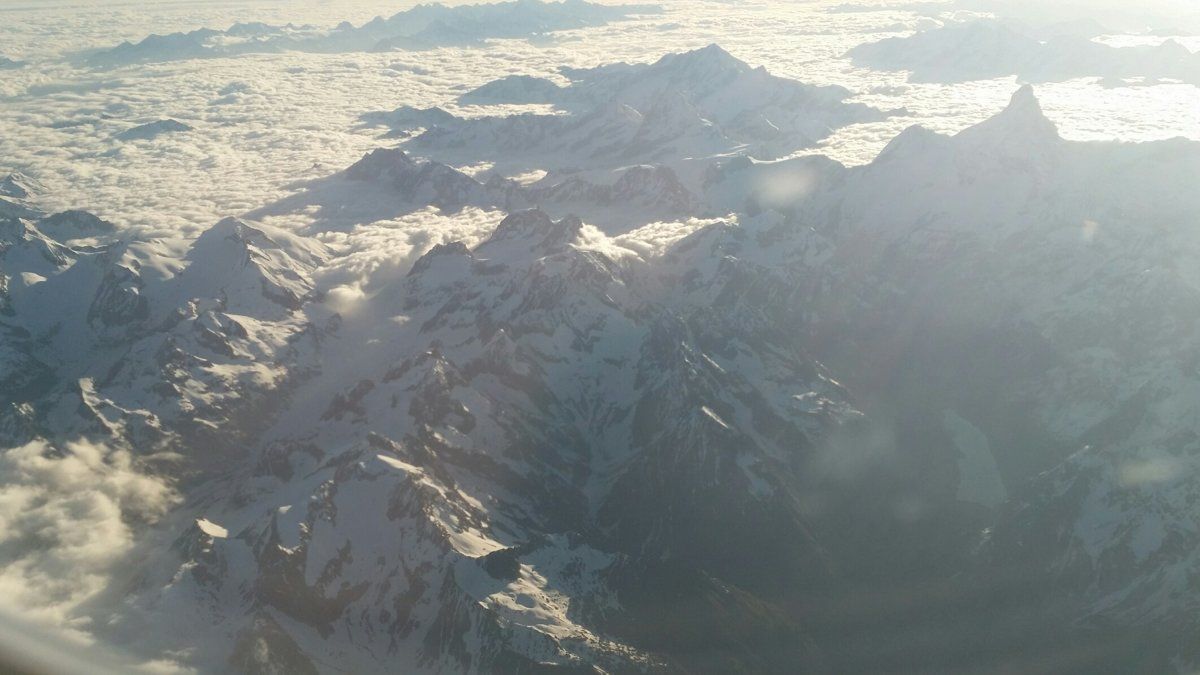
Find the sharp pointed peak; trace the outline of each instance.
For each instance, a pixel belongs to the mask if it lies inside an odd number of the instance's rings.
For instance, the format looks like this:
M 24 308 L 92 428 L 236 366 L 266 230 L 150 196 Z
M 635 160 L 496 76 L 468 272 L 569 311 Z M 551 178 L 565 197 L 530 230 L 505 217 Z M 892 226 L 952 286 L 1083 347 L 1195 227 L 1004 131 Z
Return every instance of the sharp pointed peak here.
M 411 277 L 420 276 L 436 264 L 439 259 L 447 259 L 458 258 L 469 261 L 474 257 L 469 248 L 460 240 L 447 243 L 439 243 L 434 246 L 414 263 L 407 276 Z
M 696 58 L 701 58 L 713 61 L 717 61 L 742 64 L 742 61 L 734 56 L 728 51 L 717 43 L 714 42 L 700 48 L 685 52 L 684 55 L 690 55 Z
M 491 239 L 519 234 L 526 234 L 531 232 L 548 230 L 553 227 L 553 222 L 549 215 L 540 209 L 535 208 L 519 211 L 515 211 L 506 216 L 501 222 L 493 235 Z
M 999 116 L 1010 121 L 1019 127 L 1047 135 L 1058 136 L 1057 126 L 1046 117 L 1032 84 L 1024 84 L 1012 96 L 1009 103 Z
M 998 114 L 959 133 L 958 138 L 997 138 L 1008 139 L 1021 138 L 1036 142 L 1048 142 L 1060 140 L 1057 127 L 1053 121 L 1046 117 L 1033 87 L 1027 84 L 1020 87 L 1012 96 L 1007 106 Z
M 717 43 L 714 42 L 709 44 L 704 47 L 694 50 L 694 52 L 708 54 L 725 57 L 733 58 L 731 54 Z
M 0 178 L 0 196 L 22 199 L 31 197 L 44 191 L 44 189 L 39 182 L 19 172 L 12 172 Z
M 500 223 L 485 245 L 502 241 L 525 240 L 541 248 L 555 248 L 575 240 L 583 226 L 581 220 L 574 216 L 567 216 L 556 222 L 550 216 L 540 209 L 535 208 L 511 213 Z
M 253 246 L 264 244 L 274 245 L 266 233 L 244 220 L 231 216 L 222 219 L 201 233 L 193 243 L 189 253 L 189 257 L 202 256 L 213 250 L 228 250 L 223 248 L 231 246 L 238 250 L 248 250 Z
M 404 174 L 419 164 L 405 152 L 398 148 L 375 148 L 345 170 L 345 176 L 353 180 L 372 180 Z
M 222 219 L 199 235 L 192 247 L 192 252 L 212 246 L 219 245 L 219 242 L 234 242 L 235 246 L 245 249 L 252 247 L 262 248 L 281 248 L 288 240 L 288 235 L 277 229 L 258 222 L 245 220 L 237 217 L 230 216 Z
M 1023 84 L 1014 93 L 1011 97 L 1007 108 L 1010 109 L 1016 108 L 1021 109 L 1029 108 L 1034 109 L 1039 113 L 1041 112 L 1041 107 L 1036 95 L 1034 88 L 1031 84 Z
M 240 236 L 248 230 L 254 230 L 245 220 L 232 216 L 227 216 L 219 221 L 210 228 L 210 231 L 222 234 L 235 234 Z
M 749 66 L 716 43 L 712 43 L 704 47 L 684 52 L 668 54 L 658 61 L 657 65 L 664 66 L 695 68 L 703 68 L 707 73 L 712 74 L 723 72 L 738 72 L 751 70 Z

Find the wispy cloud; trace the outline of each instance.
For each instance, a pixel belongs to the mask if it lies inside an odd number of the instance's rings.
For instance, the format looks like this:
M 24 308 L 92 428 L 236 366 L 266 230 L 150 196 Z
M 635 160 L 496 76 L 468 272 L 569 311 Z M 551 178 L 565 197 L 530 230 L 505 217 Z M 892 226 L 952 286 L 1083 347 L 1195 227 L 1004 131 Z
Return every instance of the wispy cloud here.
M 140 470 L 133 456 L 126 450 L 80 440 L 56 448 L 40 440 L 0 452 L 0 593 L 5 609 L 19 612 L 27 619 L 53 626 L 61 626 L 78 639 L 87 639 L 87 619 L 75 614 L 80 605 L 104 589 L 134 544 L 135 526 L 156 520 L 178 501 L 175 492 L 167 483 Z

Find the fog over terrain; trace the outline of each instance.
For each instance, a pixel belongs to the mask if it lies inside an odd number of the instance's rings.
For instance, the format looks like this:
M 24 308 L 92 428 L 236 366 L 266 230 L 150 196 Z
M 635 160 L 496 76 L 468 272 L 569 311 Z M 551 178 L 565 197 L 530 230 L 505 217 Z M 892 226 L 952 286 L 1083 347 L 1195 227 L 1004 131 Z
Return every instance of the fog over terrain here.
M 682 2 L 508 2 L 0 0 L 0 624 L 0 670 L 236 673 L 513 672 L 1179 672 L 1200 671 L 1200 229 L 1200 9 L 1183 0 Z

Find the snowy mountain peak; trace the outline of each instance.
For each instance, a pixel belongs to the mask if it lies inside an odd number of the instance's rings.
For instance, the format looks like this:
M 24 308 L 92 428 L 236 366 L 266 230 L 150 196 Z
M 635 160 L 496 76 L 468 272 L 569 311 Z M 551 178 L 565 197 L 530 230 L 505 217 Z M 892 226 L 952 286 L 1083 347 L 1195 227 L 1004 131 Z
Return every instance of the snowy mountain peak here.
M 180 277 L 179 292 L 182 298 L 221 298 L 225 307 L 232 311 L 251 312 L 266 316 L 279 307 L 295 311 L 314 294 L 314 286 L 310 274 L 312 269 L 329 258 L 329 250 L 322 244 L 261 223 L 252 224 L 236 218 L 225 218 L 198 237 L 184 258 L 189 264 Z M 261 304 L 262 299 L 268 300 L 269 304 Z
M 36 230 L 34 227 L 26 221 L 16 218 L 0 219 L 0 242 L 7 246 L 32 239 Z
M 1045 116 L 1032 87 L 1026 84 L 1015 92 L 1006 108 L 992 117 L 962 131 L 952 138 L 918 125 L 913 125 L 894 138 L 879 155 L 876 162 L 909 161 L 920 162 L 939 161 L 943 153 L 957 146 L 970 153 L 984 151 L 987 156 L 996 155 L 1027 157 L 1042 154 L 1046 149 L 1057 146 L 1061 140 L 1056 125 Z
M 562 92 L 560 86 L 547 79 L 525 75 L 511 75 L 487 83 L 460 96 L 458 100 L 460 104 L 495 104 L 499 103 L 518 104 L 543 103 L 552 100 Z
M 398 149 L 376 148 L 346 170 L 346 176 L 354 180 L 372 180 L 403 175 L 415 167 L 417 163 L 404 152 Z
M 44 189 L 38 182 L 22 174 L 14 172 L 9 174 L 0 180 L 0 218 L 8 217 L 34 219 L 39 218 L 44 214 L 33 203 L 35 199 Z
M 330 250 L 324 245 L 311 239 L 299 236 L 283 229 L 258 222 L 249 222 L 235 217 L 228 217 L 223 219 L 198 238 L 193 248 L 193 254 L 205 238 L 216 239 L 227 239 L 237 243 L 243 248 L 254 248 L 263 251 L 277 250 L 282 254 L 302 264 L 312 266 L 325 261 L 330 257 Z
M 115 235 L 117 231 L 116 225 L 89 212 L 80 210 L 69 210 L 54 214 L 43 219 L 38 224 L 39 229 L 48 235 L 60 241 L 68 241 L 91 237 L 102 237 Z
M 1012 97 L 1007 107 L 997 115 L 960 133 L 958 137 L 966 139 L 987 139 L 1003 143 L 1019 142 L 1032 144 L 1053 142 L 1061 140 L 1056 125 L 1046 117 L 1031 85 L 1023 85 Z
M 255 228 L 246 222 L 234 217 L 226 217 L 205 232 L 201 234 L 193 248 L 193 252 L 202 250 L 208 243 L 219 240 L 227 240 L 236 242 L 246 247 L 252 246 L 270 248 L 278 247 L 263 230 Z
M 670 70 L 680 76 L 701 82 L 710 78 L 721 80 L 734 77 L 751 70 L 749 65 L 735 57 L 719 45 L 714 43 L 705 47 L 687 52 L 666 55 L 653 65 L 657 69 Z
M 192 131 L 193 127 L 173 119 L 168 118 L 140 125 L 119 133 L 114 138 L 120 141 L 151 140 L 161 135 Z
M 712 65 L 719 65 L 744 69 L 746 64 L 735 57 L 717 43 L 711 43 L 704 47 L 677 55 L 677 62 L 705 63 Z
M 582 220 L 573 216 L 568 216 L 556 222 L 540 209 L 514 212 L 503 220 L 492 235 L 478 250 L 486 251 L 503 242 L 519 242 L 532 244 L 536 250 L 545 252 L 559 248 L 574 241 L 578 236 L 582 227 Z
M 1032 84 L 1024 84 L 1012 96 L 1004 114 L 1015 116 L 1022 116 L 1042 120 L 1046 120 Z
M 14 172 L 9 174 L 0 180 L 0 196 L 18 199 L 27 199 L 36 195 L 44 190 L 38 182 L 19 172 Z
M 1161 56 L 1169 58 L 1188 59 L 1193 56 L 1193 52 L 1185 45 L 1175 39 L 1166 40 L 1156 48 L 1157 53 Z
M 948 137 L 920 125 L 912 125 L 903 131 L 889 142 L 877 157 L 876 162 L 888 160 L 915 158 L 929 155 L 935 146 L 944 144 L 949 141 Z
M 449 243 L 437 244 L 414 263 L 408 275 L 409 277 L 418 276 L 438 265 L 441 261 L 457 259 L 469 260 L 472 256 L 470 251 L 462 241 L 456 241 Z

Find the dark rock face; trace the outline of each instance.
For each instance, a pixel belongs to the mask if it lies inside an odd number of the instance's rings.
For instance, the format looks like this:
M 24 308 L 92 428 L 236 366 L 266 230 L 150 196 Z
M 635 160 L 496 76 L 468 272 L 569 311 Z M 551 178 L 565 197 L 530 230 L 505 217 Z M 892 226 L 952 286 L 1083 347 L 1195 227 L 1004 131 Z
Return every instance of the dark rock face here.
M 149 314 L 148 302 L 141 292 L 144 286 L 139 276 L 135 271 L 125 267 L 115 266 L 107 272 L 99 288 L 88 314 L 89 322 L 97 321 L 107 326 L 123 326 L 146 319 Z
M 483 566 L 489 575 L 498 580 L 514 581 L 519 577 L 520 569 L 519 551 L 514 547 L 493 552 L 484 557 Z

